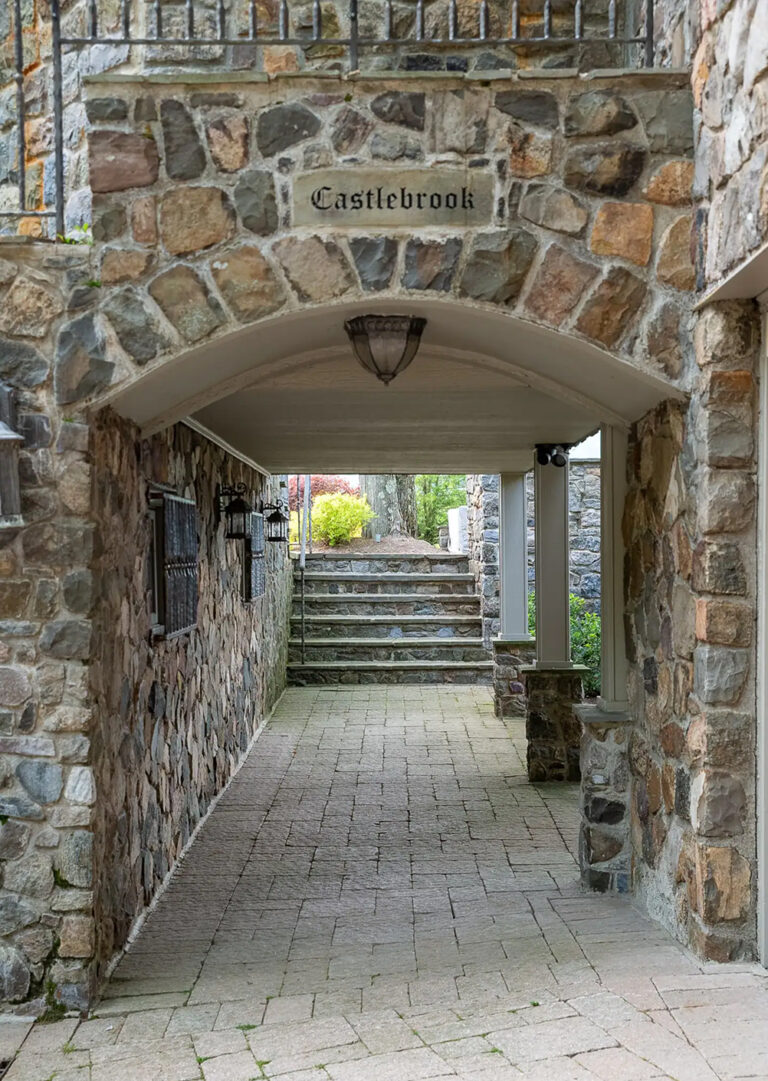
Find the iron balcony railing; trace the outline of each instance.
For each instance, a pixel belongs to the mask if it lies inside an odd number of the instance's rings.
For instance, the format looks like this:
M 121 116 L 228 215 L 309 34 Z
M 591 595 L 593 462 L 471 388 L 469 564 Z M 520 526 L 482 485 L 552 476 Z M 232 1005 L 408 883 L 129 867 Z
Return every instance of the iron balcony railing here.
M 359 72 L 363 53 L 370 59 L 369 68 L 384 74 L 394 68 L 426 69 L 443 52 L 447 70 L 466 70 L 472 58 L 482 68 L 489 49 L 501 50 L 491 57 L 492 66 L 515 68 L 521 56 L 529 66 L 536 54 L 545 54 L 545 62 L 554 66 L 601 67 L 654 66 L 654 0 L 468 0 L 384 0 L 383 4 L 356 0 L 312 0 L 307 4 L 289 4 L 288 0 L 155 0 L 103 0 L 50 0 L 50 15 L 25 24 L 26 4 L 12 0 L 12 66 L 15 94 L 15 114 L 0 135 L 6 142 L 7 171 L 0 175 L 0 220 L 51 219 L 57 236 L 64 233 L 65 166 L 63 69 L 72 52 L 97 54 L 96 68 L 125 66 L 130 70 L 228 70 L 261 67 L 264 49 L 275 46 L 297 46 L 308 74 L 314 69 Z M 27 85 L 31 71 L 39 75 L 41 66 L 50 80 L 52 143 L 45 167 L 45 182 L 28 183 L 30 157 L 27 130 L 30 115 Z M 50 40 L 50 55 L 39 61 L 40 48 Z M 70 65 L 67 70 L 94 67 L 89 61 Z

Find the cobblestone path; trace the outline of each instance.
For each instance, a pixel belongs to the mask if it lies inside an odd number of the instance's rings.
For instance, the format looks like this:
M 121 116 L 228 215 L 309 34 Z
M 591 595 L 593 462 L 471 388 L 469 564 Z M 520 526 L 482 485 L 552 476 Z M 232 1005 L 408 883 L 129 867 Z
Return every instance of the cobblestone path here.
M 523 725 L 506 726 L 494 717 L 486 687 L 375 687 L 290 690 L 115 974 L 92 1020 L 31 1026 L 19 1020 L 0 1023 L 0 1057 L 22 1047 L 5 1081 L 240 1081 L 276 1077 L 284 1081 L 514 1081 L 627 1081 L 768 1078 L 768 978 L 758 966 L 717 966 L 694 961 L 625 901 L 580 893 L 575 859 L 577 790 L 573 786 L 529 784 L 525 778 Z

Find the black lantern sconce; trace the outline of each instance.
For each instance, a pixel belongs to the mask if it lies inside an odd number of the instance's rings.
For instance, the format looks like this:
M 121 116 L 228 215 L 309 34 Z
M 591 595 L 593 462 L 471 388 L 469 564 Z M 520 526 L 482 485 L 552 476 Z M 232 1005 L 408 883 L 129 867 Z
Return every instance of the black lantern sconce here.
M 286 495 L 287 485 L 285 481 L 280 481 L 280 496 L 276 503 L 262 503 L 262 512 L 265 516 L 265 537 L 267 541 L 278 543 L 287 543 L 289 539 L 290 520 L 288 510 L 288 503 Z
M 541 466 L 545 466 L 551 464 L 559 468 L 564 468 L 568 462 L 568 453 L 572 444 L 565 443 L 563 444 L 536 444 L 536 461 Z
M 230 540 L 239 540 L 244 541 L 250 538 L 251 532 L 251 525 L 250 516 L 253 509 L 244 497 L 247 490 L 245 484 L 241 483 L 229 486 L 219 485 L 217 496 L 218 517 L 220 521 L 223 516 L 225 523 L 225 539 Z

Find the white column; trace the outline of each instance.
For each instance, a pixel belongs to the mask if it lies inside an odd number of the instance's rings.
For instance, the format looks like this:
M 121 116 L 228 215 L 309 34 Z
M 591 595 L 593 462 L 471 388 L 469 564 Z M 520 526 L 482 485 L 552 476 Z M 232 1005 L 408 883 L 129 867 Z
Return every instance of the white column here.
M 500 626 L 500 638 L 505 641 L 523 642 L 532 640 L 528 631 L 527 532 L 526 478 L 524 473 L 501 473 L 499 503 Z
M 601 695 L 598 700 L 599 707 L 607 712 L 628 710 L 627 691 L 627 668 L 624 619 L 624 548 L 622 530 L 622 520 L 626 491 L 627 436 L 625 430 L 604 424 L 601 430 Z
M 762 339 L 759 365 L 759 412 L 758 507 L 757 652 L 757 729 L 758 751 L 757 815 L 758 887 L 757 917 L 759 956 L 764 967 L 768 959 L 768 663 L 766 659 L 768 647 L 768 290 L 757 297 L 762 317 Z
M 537 668 L 570 668 L 569 573 L 568 465 L 560 468 L 552 464 L 541 466 L 536 462 L 534 467 L 535 489 L 535 575 Z

